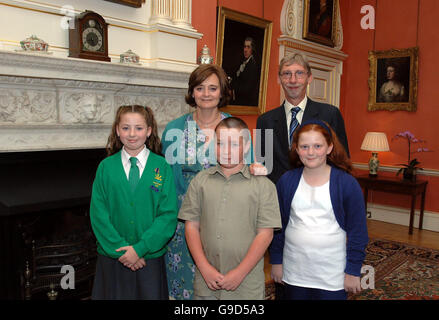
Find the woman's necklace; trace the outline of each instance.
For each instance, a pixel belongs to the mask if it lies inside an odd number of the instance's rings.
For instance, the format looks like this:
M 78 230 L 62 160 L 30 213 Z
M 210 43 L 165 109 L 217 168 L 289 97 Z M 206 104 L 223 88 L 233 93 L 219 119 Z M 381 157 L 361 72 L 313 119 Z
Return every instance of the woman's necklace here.
M 199 124 L 200 128 L 209 128 L 216 122 L 217 122 L 220 115 L 219 111 L 213 120 L 209 122 L 204 122 L 199 118 L 197 113 L 195 111 L 193 116 L 195 121 Z
M 213 130 L 214 130 L 216 125 L 219 121 L 221 119 L 221 115 L 219 111 L 218 113 L 212 121 L 208 122 L 204 122 L 199 119 L 198 115 L 195 111 L 193 117 L 194 118 L 205 137 L 205 148 L 207 148 L 208 143 L 214 138 L 214 134 Z

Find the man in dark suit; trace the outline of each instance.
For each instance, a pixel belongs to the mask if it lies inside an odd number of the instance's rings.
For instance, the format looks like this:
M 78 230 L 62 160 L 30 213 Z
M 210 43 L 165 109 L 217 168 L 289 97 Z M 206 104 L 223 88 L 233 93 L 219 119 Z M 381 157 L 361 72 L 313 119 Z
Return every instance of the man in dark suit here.
M 253 38 L 247 37 L 244 42 L 243 56 L 243 60 L 234 75 L 232 79 L 231 85 L 234 93 L 232 103 L 234 105 L 239 105 L 258 106 L 259 94 L 260 72 L 260 68 L 255 58 L 255 42 Z
M 344 121 L 338 108 L 332 105 L 316 102 L 310 99 L 306 95 L 306 90 L 308 85 L 312 80 L 311 68 L 305 58 L 299 54 L 296 54 L 283 58 L 280 63 L 279 70 L 279 81 L 283 89 L 286 99 L 282 105 L 265 113 L 258 117 L 257 122 L 257 129 L 261 129 L 260 136 L 260 140 L 256 135 L 257 144 L 261 149 L 261 158 L 256 154 L 258 162 L 264 162 L 268 172 L 268 177 L 273 183 L 277 183 L 282 174 L 290 169 L 289 159 L 290 141 L 290 127 L 293 122 L 292 129 L 296 128 L 304 121 L 310 119 L 317 119 L 325 121 L 333 128 L 337 136 L 349 155 L 348 144 L 345 129 Z M 283 299 L 283 286 L 276 282 L 276 299 L 280 300 Z M 271 138 L 266 140 L 267 133 L 267 129 L 273 130 L 272 141 L 273 146 L 265 145 L 271 142 Z
M 258 117 L 257 122 L 257 129 L 261 129 L 261 140 L 256 142 L 261 146 L 261 158 L 257 161 L 272 156 L 272 170 L 268 169 L 268 176 L 273 183 L 276 183 L 283 173 L 290 169 L 289 160 L 289 129 L 292 119 L 291 109 L 295 107 L 301 108 L 296 115 L 299 126 L 302 121 L 314 118 L 326 121 L 336 132 L 337 136 L 349 155 L 348 143 L 345 128 L 344 121 L 338 108 L 332 105 L 316 102 L 310 99 L 306 95 L 306 90 L 308 85 L 312 80 L 311 68 L 305 58 L 299 54 L 295 54 L 291 56 L 284 57 L 280 63 L 279 70 L 279 81 L 282 86 L 286 99 L 282 105 L 265 113 Z M 265 129 L 273 129 L 273 148 L 268 148 L 267 155 L 265 152 L 266 142 L 265 138 L 266 134 Z

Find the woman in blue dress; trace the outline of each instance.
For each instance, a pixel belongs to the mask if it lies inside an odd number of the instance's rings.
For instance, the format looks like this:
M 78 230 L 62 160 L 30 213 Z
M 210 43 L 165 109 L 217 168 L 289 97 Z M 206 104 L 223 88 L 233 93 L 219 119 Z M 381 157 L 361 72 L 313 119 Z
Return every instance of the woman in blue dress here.
M 189 79 L 189 85 L 188 92 L 185 98 L 187 103 L 196 110 L 186 114 L 168 123 L 162 136 L 163 153 L 173 170 L 178 200 L 178 207 L 180 207 L 192 178 L 200 171 L 216 164 L 214 149 L 214 129 L 219 122 L 230 115 L 220 111 L 220 108 L 226 106 L 230 100 L 230 89 L 226 74 L 221 67 L 211 64 L 203 64 L 193 71 Z M 180 300 L 193 298 L 193 281 L 195 269 L 195 265 L 188 250 L 185 237 L 184 222 L 179 221 L 174 236 L 168 245 L 168 251 L 165 256 L 169 294 L 170 298 Z

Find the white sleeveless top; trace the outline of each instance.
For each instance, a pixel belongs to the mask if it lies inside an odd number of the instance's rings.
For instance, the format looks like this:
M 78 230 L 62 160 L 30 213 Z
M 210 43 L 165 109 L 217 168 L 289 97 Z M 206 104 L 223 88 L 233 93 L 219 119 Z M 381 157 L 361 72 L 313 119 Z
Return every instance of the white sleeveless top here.
M 344 289 L 344 272 L 346 264 L 346 232 L 341 228 L 336 220 L 332 206 L 329 189 L 329 181 L 322 186 L 314 187 L 307 184 L 302 175 L 298 187 L 291 203 L 290 218 L 285 233 L 285 242 L 283 254 L 283 281 L 288 284 L 297 286 L 334 291 Z

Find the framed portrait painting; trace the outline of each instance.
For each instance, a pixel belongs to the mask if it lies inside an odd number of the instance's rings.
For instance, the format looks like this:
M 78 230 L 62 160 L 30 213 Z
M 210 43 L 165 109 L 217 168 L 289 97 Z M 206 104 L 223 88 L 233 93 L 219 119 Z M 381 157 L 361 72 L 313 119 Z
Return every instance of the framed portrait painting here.
M 232 90 L 232 100 L 228 106 L 222 109 L 226 112 L 236 115 L 262 114 L 265 110 L 266 95 L 272 27 L 273 22 L 222 7 L 218 7 L 217 42 L 216 59 L 216 63 L 221 66 L 227 74 Z
M 304 8 L 303 31 L 303 38 L 308 40 L 328 46 L 333 47 L 335 46 L 335 42 L 337 26 L 337 17 L 339 0 L 304 0 Z
M 417 105 L 418 58 L 418 47 L 404 49 L 393 49 L 385 51 L 369 51 L 369 64 L 370 68 L 369 75 L 369 98 L 368 111 L 383 110 L 393 111 L 397 110 L 416 111 Z

